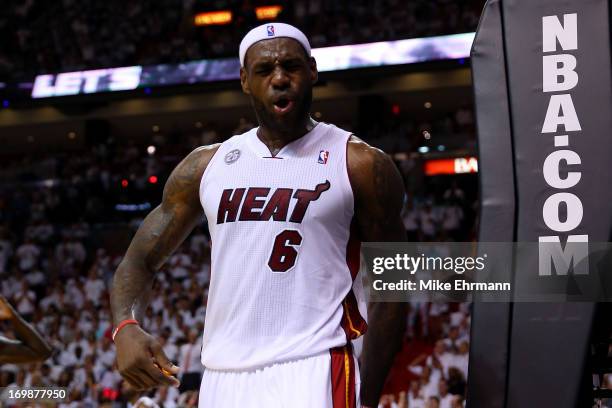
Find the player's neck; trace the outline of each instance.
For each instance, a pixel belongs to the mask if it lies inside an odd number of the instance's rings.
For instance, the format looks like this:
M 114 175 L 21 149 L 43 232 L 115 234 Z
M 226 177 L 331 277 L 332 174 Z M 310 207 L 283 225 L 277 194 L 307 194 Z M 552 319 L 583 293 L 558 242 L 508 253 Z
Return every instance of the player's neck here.
M 257 136 L 268 148 L 271 154 L 274 156 L 285 146 L 293 141 L 298 139 L 312 130 L 318 123 L 308 116 L 306 120 L 299 126 L 289 131 L 282 131 L 270 128 L 264 125 L 260 125 L 257 132 Z

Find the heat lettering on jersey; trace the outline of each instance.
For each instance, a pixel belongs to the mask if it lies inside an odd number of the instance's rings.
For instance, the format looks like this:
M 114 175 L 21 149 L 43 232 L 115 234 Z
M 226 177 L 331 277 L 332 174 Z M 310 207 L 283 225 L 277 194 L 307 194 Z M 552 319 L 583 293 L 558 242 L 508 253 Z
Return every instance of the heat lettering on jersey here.
M 223 190 L 220 200 L 217 215 L 217 224 L 239 221 L 287 221 L 297 223 L 301 223 L 311 202 L 318 200 L 323 193 L 331 187 L 331 183 L 327 180 L 319 184 L 312 190 L 304 189 L 276 188 L 270 196 L 271 188 L 257 187 L 227 189 Z M 289 216 L 290 202 L 292 198 L 296 200 L 295 205 Z

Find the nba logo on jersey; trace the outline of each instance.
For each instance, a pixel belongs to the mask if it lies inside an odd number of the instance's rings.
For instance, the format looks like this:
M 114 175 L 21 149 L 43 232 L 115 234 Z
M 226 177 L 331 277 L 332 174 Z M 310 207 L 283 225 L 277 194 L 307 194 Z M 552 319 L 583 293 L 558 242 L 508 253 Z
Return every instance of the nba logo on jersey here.
M 319 164 L 326 164 L 328 159 L 329 153 L 329 152 L 325 150 L 321 150 L 319 154 L 318 161 Z
M 272 25 L 268 25 L 267 27 L 266 25 L 267 31 L 267 35 L 270 36 L 274 36 L 274 26 Z

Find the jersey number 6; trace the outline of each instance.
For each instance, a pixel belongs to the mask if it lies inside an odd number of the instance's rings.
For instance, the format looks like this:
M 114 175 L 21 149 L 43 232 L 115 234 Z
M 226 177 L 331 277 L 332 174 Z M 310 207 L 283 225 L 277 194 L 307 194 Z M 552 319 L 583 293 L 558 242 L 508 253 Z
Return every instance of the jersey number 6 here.
M 268 263 L 268 265 L 273 272 L 286 272 L 295 265 L 298 254 L 298 249 L 302 242 L 302 235 L 296 230 L 284 230 L 276 236 L 271 254 Z

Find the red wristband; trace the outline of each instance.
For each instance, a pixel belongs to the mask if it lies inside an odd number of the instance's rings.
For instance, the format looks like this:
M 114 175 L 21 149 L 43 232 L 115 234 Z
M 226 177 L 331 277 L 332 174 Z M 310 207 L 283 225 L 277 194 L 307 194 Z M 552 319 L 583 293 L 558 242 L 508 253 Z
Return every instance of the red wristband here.
M 120 322 L 117 327 L 113 330 L 112 335 L 112 339 L 114 343 L 114 341 L 116 336 L 121 329 L 128 325 L 133 324 L 137 325 L 139 324 L 137 320 L 133 319 L 127 319 Z

